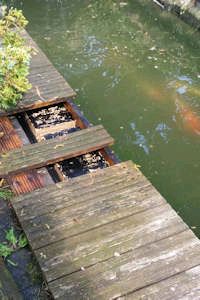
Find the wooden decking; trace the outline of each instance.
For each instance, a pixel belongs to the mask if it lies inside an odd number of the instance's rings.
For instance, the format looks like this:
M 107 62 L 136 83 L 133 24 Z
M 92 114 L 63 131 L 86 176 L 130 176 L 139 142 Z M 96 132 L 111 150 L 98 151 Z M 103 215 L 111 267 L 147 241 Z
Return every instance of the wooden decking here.
M 50 175 L 46 173 L 45 167 L 50 164 L 91 151 L 104 148 L 113 143 L 112 139 L 102 126 L 95 126 L 86 128 L 89 124 L 80 123 L 82 129 L 70 134 L 64 138 L 58 138 L 33 144 L 29 144 L 20 129 L 18 133 L 10 116 L 0 118 L 0 123 L 2 135 L 0 139 L 1 154 L 0 165 L 0 176 L 7 178 L 15 194 L 20 195 L 11 199 L 11 203 L 42 271 L 54 299 L 102 299 L 175 300 L 181 299 L 194 300 L 200 299 L 200 242 L 193 233 L 166 201 L 131 161 L 119 163 L 73 179 L 68 179 L 56 184 L 52 183 L 48 186 L 43 182 Z M 7 114 L 14 114 L 18 111 L 25 112 L 33 107 L 47 106 L 53 102 L 60 102 L 76 94 L 61 78 L 43 53 L 39 50 L 39 55 L 33 58 L 30 79 L 36 89 L 29 93 L 19 105 L 16 110 L 12 110 Z M 37 46 L 25 32 L 25 37 L 32 45 Z M 43 167 L 42 171 L 44 175 L 41 180 L 39 167 Z M 2 112 L 3 116 L 8 112 Z
M 181 285 L 184 276 L 183 292 L 187 291 L 188 282 L 193 281 L 193 273 L 192 269 L 196 270 L 195 276 L 200 277 L 199 269 L 194 268 L 200 263 L 200 242 L 170 206 L 135 166 L 132 162 L 125 162 L 94 173 L 53 185 L 13 199 L 12 204 L 48 283 L 50 289 L 55 299 L 115 299 L 129 294 L 129 299 L 140 299 L 137 295 L 144 295 L 143 289 L 150 285 L 166 286 L 162 281 L 171 279 L 171 289 L 176 288 L 180 278 Z M 160 292 L 155 299 L 161 299 Z M 181 299 L 181 291 L 180 291 L 177 299 Z M 192 291 L 196 289 L 192 282 Z

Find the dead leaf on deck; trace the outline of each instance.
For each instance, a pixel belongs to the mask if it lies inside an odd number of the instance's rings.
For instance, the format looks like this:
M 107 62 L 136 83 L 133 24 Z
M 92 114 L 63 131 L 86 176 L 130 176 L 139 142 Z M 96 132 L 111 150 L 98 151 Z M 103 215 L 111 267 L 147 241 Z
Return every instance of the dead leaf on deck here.
M 56 186 L 58 187 L 56 188 L 62 189 L 62 185 L 60 185 L 59 182 Z
M 0 155 L 2 156 L 0 157 L 4 158 L 9 157 L 9 153 L 4 153 Z
M 4 179 L 1 179 L 0 182 L 0 186 L 1 188 L 4 182 Z
M 49 229 L 50 229 L 50 226 L 47 224 L 45 224 L 46 228 Z
M 45 101 L 46 100 L 42 97 L 39 89 L 38 86 L 35 86 L 37 94 L 41 100 Z
M 73 221 L 78 224 L 80 224 L 80 222 L 77 218 L 73 218 Z
M 64 147 L 64 144 L 59 144 L 55 146 L 54 149 L 56 149 L 60 147 Z
M 24 216 L 24 209 L 22 209 L 20 215 L 20 216 Z
M 140 167 L 141 169 L 141 165 L 135 164 L 134 163 L 134 168 L 137 170 L 139 170 Z

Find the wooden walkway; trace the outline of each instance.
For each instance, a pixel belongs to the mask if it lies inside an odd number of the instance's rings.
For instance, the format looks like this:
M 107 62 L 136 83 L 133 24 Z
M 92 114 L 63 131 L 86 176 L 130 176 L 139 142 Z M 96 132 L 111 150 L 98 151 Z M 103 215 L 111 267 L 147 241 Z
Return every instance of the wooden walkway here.
M 13 117 L 3 116 L 0 120 L 1 131 L 4 133 L 0 139 L 0 176 L 8 178 L 9 182 L 17 197 L 11 198 L 11 203 L 38 262 L 54 299 L 97 299 L 101 300 L 112 299 L 169 300 L 173 299 L 196 300 L 200 299 L 200 242 L 193 233 L 166 201 L 131 161 L 119 163 L 94 172 L 55 184 L 48 179 L 50 185 L 45 185 L 45 178 L 48 177 L 45 167 L 49 164 L 105 147 L 113 143 L 112 139 L 102 126 L 96 126 L 82 129 L 63 138 L 58 138 L 29 145 L 26 137 L 16 130 Z M 75 93 L 67 84 L 60 86 L 61 78 L 43 53 L 39 50 L 38 56 L 33 58 L 30 78 L 36 88 L 41 83 L 39 94 L 38 88 L 34 90 L 19 104 L 18 108 L 8 112 L 2 112 L 2 115 L 14 115 L 18 111 L 25 112 L 33 107 L 41 107 L 73 97 Z M 44 175 L 41 180 L 39 167 L 43 167 Z M 25 34 L 28 41 L 34 44 L 30 37 Z M 38 79 L 43 73 L 43 83 Z M 50 88 L 49 80 L 55 83 Z M 42 90 L 43 95 L 40 100 Z
M 55 299 L 115 299 L 128 294 L 130 299 L 139 299 L 143 295 L 149 296 L 145 289 L 153 291 L 152 298 L 145 299 L 171 299 L 168 294 L 164 295 L 162 291 L 169 285 L 173 295 L 178 288 L 177 300 L 188 294 L 188 299 L 200 299 L 193 296 L 200 295 L 200 282 L 196 285 L 200 277 L 200 242 L 186 225 L 132 162 L 125 162 L 100 171 L 71 180 L 53 185 L 13 199 L 12 204 L 45 276 L 51 291 Z

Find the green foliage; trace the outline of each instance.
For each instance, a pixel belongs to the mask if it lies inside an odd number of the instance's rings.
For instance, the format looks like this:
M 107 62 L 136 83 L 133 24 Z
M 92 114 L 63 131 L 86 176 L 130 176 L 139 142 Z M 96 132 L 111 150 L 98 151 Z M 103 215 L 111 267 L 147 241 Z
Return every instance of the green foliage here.
M 0 191 L 0 198 L 5 199 L 3 200 L 7 200 L 11 198 L 12 194 L 12 192 L 10 190 L 1 188 Z
M 6 245 L 8 244 L 0 243 L 0 256 L 2 256 L 4 258 L 8 257 L 13 251 L 13 250 L 10 246 Z
M 21 248 L 23 248 L 27 246 L 28 242 L 24 234 L 20 234 L 18 238 L 17 237 L 14 231 L 14 228 L 10 228 L 6 233 L 6 241 L 2 243 L 0 243 L 0 256 L 1 256 L 5 259 L 9 257 L 13 252 Z M 8 262 L 14 266 L 16 266 L 17 265 L 13 262 L 11 260 L 7 259 Z
M 31 47 L 26 46 L 23 38 L 21 34 L 24 28 L 28 23 L 24 16 L 23 17 L 22 11 L 11 8 L 8 13 L 6 13 L 0 21 L 0 40 L 1 38 L 0 47 L 0 108 L 7 109 L 16 104 L 22 97 L 23 93 L 27 91 L 31 86 L 27 78 L 29 71 L 29 65 L 32 51 Z
M 26 236 L 23 234 L 22 233 L 19 237 L 18 242 L 19 247 L 22 248 L 26 247 L 28 243 Z
M 10 244 L 14 247 L 12 248 L 16 248 L 17 241 L 17 237 L 15 236 L 14 229 L 12 228 L 6 232 L 6 239 L 9 243 L 10 241 Z

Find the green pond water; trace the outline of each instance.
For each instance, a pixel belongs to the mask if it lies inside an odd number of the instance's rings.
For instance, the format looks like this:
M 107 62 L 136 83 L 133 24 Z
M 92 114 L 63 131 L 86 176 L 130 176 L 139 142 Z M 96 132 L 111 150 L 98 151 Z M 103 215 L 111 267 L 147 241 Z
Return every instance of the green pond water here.
M 142 171 L 200 238 L 200 162 L 199 158 L 200 150 L 200 33 L 188 26 L 175 16 L 161 10 L 150 1 L 136 0 L 124 2 L 105 0 L 84 1 L 80 0 L 58 0 L 26 0 L 11 2 L 18 7 L 22 8 L 29 21 L 28 31 L 57 68 L 77 92 L 78 96 L 76 102 L 89 120 L 95 124 L 102 123 L 116 140 L 114 149 L 121 160 L 132 160 L 140 166 Z

